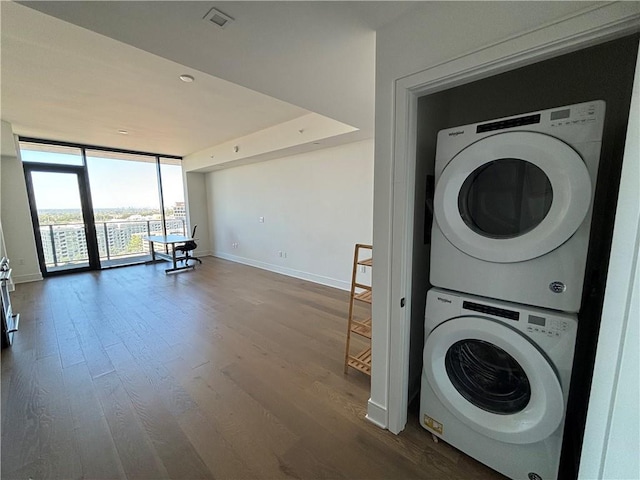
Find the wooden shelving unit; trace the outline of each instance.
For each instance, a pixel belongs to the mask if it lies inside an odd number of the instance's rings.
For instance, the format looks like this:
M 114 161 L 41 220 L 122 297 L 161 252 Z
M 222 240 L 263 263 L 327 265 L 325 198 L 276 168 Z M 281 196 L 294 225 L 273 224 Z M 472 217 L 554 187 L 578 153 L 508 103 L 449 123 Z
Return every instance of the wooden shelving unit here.
M 365 274 L 359 270 L 363 267 L 371 273 L 372 264 L 372 245 L 355 244 L 349 307 L 344 369 L 345 375 L 350 367 L 371 376 L 371 316 L 372 290 L 370 284 L 364 283 L 359 279 Z M 365 340 L 367 347 L 355 354 L 351 354 L 352 347 L 351 343 L 353 333 Z M 356 313 L 357 302 L 368 306 L 368 316 Z

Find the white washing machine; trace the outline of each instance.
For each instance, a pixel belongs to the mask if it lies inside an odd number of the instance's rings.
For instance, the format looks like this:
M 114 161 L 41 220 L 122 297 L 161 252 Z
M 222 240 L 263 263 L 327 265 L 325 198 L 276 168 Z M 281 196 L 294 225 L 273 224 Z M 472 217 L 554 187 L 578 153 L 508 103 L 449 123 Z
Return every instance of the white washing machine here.
M 442 130 L 438 133 L 435 167 L 434 219 L 432 233 L 430 280 L 433 286 L 531 305 L 573 312 L 579 311 L 581 301 L 594 195 L 600 154 L 605 108 L 604 101 L 594 101 Z
M 420 417 L 422 426 L 433 434 L 472 457 L 505 475 L 515 479 L 549 480 L 557 477 L 577 327 L 576 315 L 552 311 L 433 288 L 427 294 L 425 329 L 424 365 L 421 388 Z

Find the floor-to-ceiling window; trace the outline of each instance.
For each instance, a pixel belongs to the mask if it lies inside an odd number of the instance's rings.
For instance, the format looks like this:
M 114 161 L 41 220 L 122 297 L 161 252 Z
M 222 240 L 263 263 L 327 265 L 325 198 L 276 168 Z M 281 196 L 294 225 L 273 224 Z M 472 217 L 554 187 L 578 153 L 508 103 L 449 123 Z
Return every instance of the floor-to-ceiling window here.
M 174 158 L 160 157 L 159 162 L 162 193 L 164 204 L 164 211 L 167 234 L 185 234 L 186 222 L 186 212 L 181 161 Z
M 20 151 L 24 166 L 42 274 L 58 273 L 63 271 L 93 269 L 144 262 L 150 259 L 148 245 L 143 239 L 146 235 L 173 233 L 185 234 L 187 229 L 181 166 L 179 157 L 118 150 L 91 146 L 70 144 L 33 139 L 20 138 Z
M 144 235 L 163 235 L 163 223 L 156 157 L 118 153 L 86 149 L 86 159 L 100 256 L 102 262 L 122 262 L 129 263 L 141 256 L 144 258 L 148 253 L 147 245 L 143 240 Z

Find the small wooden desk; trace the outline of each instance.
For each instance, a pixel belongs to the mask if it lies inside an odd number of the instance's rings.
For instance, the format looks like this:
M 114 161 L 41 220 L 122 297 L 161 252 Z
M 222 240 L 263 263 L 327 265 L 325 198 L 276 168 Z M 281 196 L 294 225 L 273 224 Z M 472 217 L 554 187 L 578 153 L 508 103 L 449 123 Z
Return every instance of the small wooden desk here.
M 192 237 L 180 235 L 159 235 L 155 236 L 147 236 L 142 239 L 149 242 L 152 261 L 156 261 L 156 257 L 173 262 L 172 263 L 172 268 L 166 269 L 164 273 L 168 273 L 191 269 L 195 267 L 195 265 L 184 265 L 180 267 L 177 266 L 177 261 L 182 259 L 180 257 L 176 257 L 175 244 L 181 244 L 193 240 Z M 163 252 L 156 252 L 153 245 L 157 243 L 166 246 L 170 246 L 171 253 L 167 254 Z

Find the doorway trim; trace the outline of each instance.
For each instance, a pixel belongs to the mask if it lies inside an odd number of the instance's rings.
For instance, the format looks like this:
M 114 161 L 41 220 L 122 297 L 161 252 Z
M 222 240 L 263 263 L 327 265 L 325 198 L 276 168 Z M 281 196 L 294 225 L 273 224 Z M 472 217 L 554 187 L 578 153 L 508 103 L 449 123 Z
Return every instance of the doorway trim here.
M 410 341 L 413 228 L 415 183 L 418 98 L 467 83 L 637 32 L 639 28 L 640 14 L 618 3 L 592 7 L 577 14 L 509 38 L 434 66 L 428 69 L 399 79 L 395 81 L 393 151 L 392 166 L 393 176 L 390 180 L 392 190 L 391 209 L 393 213 L 391 242 L 388 254 L 391 260 L 390 275 L 390 303 L 388 307 L 386 323 L 386 352 L 373 352 L 388 355 L 388 369 L 384 379 L 372 378 L 372 382 L 383 380 L 386 386 L 387 399 L 386 412 L 380 401 L 370 398 L 367 419 L 397 434 L 403 430 L 407 421 L 409 370 L 409 345 Z M 402 298 L 410 308 L 402 308 L 397 300 Z M 610 21 L 603 24 L 603 9 Z

